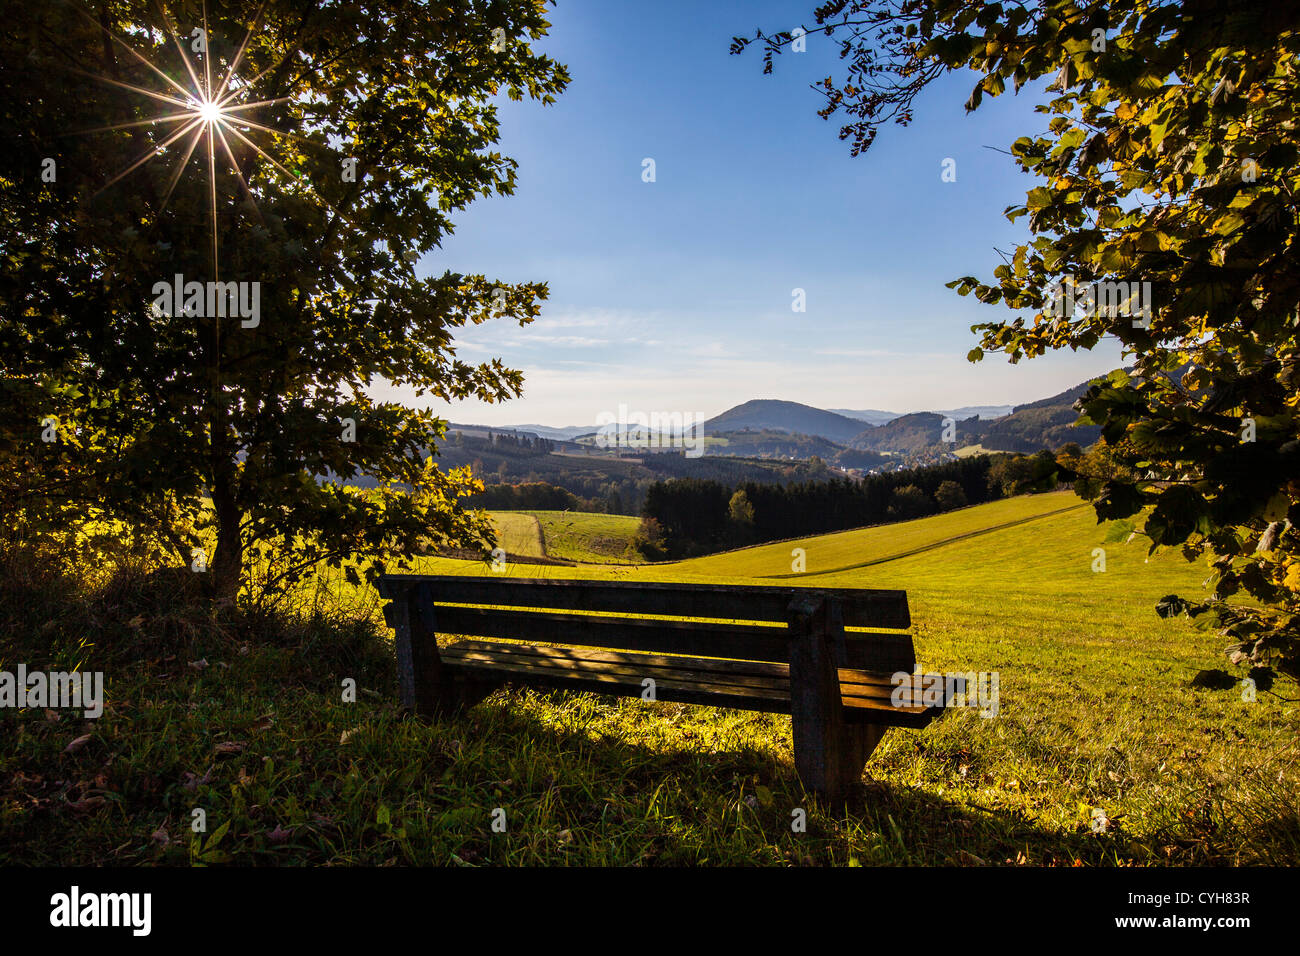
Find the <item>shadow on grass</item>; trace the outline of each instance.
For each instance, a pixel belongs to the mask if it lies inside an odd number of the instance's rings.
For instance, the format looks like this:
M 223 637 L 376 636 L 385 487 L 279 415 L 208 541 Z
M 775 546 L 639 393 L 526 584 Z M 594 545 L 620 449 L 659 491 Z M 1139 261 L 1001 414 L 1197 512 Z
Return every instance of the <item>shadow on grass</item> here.
M 793 767 L 789 747 L 789 718 L 683 705 L 619 700 L 578 693 L 521 691 L 506 688 L 470 710 L 438 720 L 406 718 L 434 749 L 450 750 L 451 761 L 442 777 L 444 799 L 457 806 L 482 805 L 487 790 L 500 800 L 507 817 L 521 816 L 525 826 L 569 834 L 559 844 L 532 847 L 523 859 L 502 840 L 469 838 L 462 847 L 471 859 L 497 863 L 550 862 L 564 858 L 564 840 L 586 839 L 590 844 L 567 855 L 580 863 L 958 865 L 1018 863 L 1102 863 L 1116 854 L 1116 838 L 1047 830 L 1019 811 L 976 808 L 931 790 L 871 776 L 873 765 L 846 805 L 828 806 L 804 790 Z

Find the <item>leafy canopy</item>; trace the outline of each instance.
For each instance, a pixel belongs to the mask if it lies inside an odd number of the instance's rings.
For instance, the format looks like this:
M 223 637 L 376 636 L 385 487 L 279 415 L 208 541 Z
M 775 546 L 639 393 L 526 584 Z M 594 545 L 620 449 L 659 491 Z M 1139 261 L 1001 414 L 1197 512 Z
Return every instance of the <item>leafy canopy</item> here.
M 1211 593 L 1201 600 L 1166 597 L 1161 614 L 1188 612 L 1227 637 L 1234 661 L 1276 665 L 1300 675 L 1300 400 L 1300 259 L 1297 254 L 1299 8 L 1219 0 L 993 3 L 953 0 L 866 3 L 837 0 L 817 6 L 809 32 L 837 42 L 845 70 L 815 86 L 826 98 L 822 116 L 842 115 L 841 136 L 857 155 L 871 146 L 881 124 L 910 122 L 914 97 L 939 75 L 966 68 L 978 76 L 966 108 L 976 110 L 983 98 L 1048 80 L 1047 131 L 1012 143 L 1011 154 L 1040 181 L 1006 216 L 1025 217 L 1034 238 L 1016 249 L 987 281 L 968 276 L 950 283 L 959 293 L 1011 308 L 1017 317 L 974 326 L 981 338 L 970 359 L 1000 351 L 1013 362 L 1060 348 L 1090 349 L 1107 336 L 1121 341 L 1133 365 L 1095 383 L 1078 405 L 1085 421 L 1101 426 L 1111 465 L 1105 477 L 1078 476 L 1076 491 L 1094 501 L 1099 519 L 1124 519 L 1151 508 L 1143 529 L 1153 546 L 1181 546 L 1190 559 L 1201 555 L 1211 563 Z M 1098 297 L 1108 308 L 1069 307 L 1062 292 L 1071 282 L 1082 291 L 1098 283 L 1134 283 L 1152 306 L 1149 316 L 1137 317 L 1123 294 Z M 795 38 L 792 30 L 733 41 L 733 53 L 761 42 L 767 72 Z
M 0 44 L 0 115 L 6 151 L 0 161 L 0 403 L 0 491 L 7 527 L 50 528 L 94 515 L 118 518 L 188 565 L 193 547 L 211 550 L 213 587 L 228 601 L 259 557 L 275 557 L 286 580 L 351 554 L 403 560 L 438 542 L 489 542 L 487 520 L 455 505 L 475 484 L 467 472 L 442 473 L 430 459 L 446 425 L 429 412 L 373 399 L 367 389 L 383 379 L 415 398 L 501 400 L 521 393 L 522 376 L 496 359 L 477 364 L 461 361 L 451 343 L 456 329 L 500 317 L 531 322 L 547 287 L 448 271 L 422 278 L 416 263 L 433 262 L 455 214 L 477 197 L 513 192 L 517 166 L 498 152 L 497 96 L 551 103 L 567 82 L 566 69 L 529 47 L 547 30 L 542 0 L 502 0 L 441 4 L 373 0 L 323 4 L 293 0 L 184 2 L 59 0 L 9 10 Z M 260 315 L 168 314 L 157 307 L 157 282 L 257 283 Z M 192 92 L 189 112 L 225 91 L 249 106 L 178 139 L 178 87 Z M 57 441 L 42 440 L 47 421 L 56 421 Z

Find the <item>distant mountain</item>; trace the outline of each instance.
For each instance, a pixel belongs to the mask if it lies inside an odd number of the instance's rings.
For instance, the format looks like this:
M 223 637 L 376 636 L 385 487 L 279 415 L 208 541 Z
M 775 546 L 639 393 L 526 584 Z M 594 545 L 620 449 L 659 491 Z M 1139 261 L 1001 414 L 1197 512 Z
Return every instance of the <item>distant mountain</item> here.
M 457 432 L 476 437 L 485 437 L 489 434 L 500 435 L 530 435 L 529 426 L 492 426 L 468 424 L 449 422 L 447 427 L 448 433 Z M 533 437 L 537 437 L 537 432 L 531 432 Z
M 1054 449 L 1071 441 L 1087 447 L 1100 435 L 1095 426 L 1073 426 L 1078 417 L 1071 405 L 1089 386 L 1085 383 L 1047 398 L 1020 406 L 980 405 L 905 414 L 876 409 L 822 409 L 794 402 L 759 398 L 729 409 L 703 423 L 706 436 L 726 436 L 726 444 L 710 445 L 708 455 L 749 455 L 761 457 L 799 457 L 799 450 L 830 459 L 834 449 L 817 446 L 817 441 L 830 442 L 862 454 L 853 456 L 865 462 L 882 455 L 943 454 L 955 447 L 941 440 L 943 418 L 952 418 L 956 423 L 956 447 L 978 444 L 988 450 L 1030 452 L 1045 448 Z M 450 425 L 473 435 L 523 433 L 568 443 L 581 436 L 596 436 L 596 425 L 557 427 L 534 424 L 501 427 Z M 635 436 L 645 429 L 634 425 L 620 430 Z
M 1079 415 L 1072 405 L 1088 388 L 1087 382 L 1053 396 L 1013 408 L 1009 414 L 990 419 L 979 417 L 978 413 L 985 407 L 975 406 L 943 413 L 927 412 L 901 416 L 883 425 L 867 427 L 849 442 L 850 448 L 878 453 L 911 454 L 948 450 L 978 444 L 987 450 L 1032 453 L 1044 448 L 1054 450 L 1071 441 L 1085 448 L 1099 437 L 1100 429 L 1095 426 L 1075 426 Z M 954 420 L 954 443 L 943 442 L 943 424 L 946 417 Z
M 934 413 L 952 418 L 957 421 L 963 421 L 975 415 L 984 420 L 1000 418 L 1012 413 L 1015 407 L 1010 405 L 985 405 L 983 406 L 967 406 L 955 409 L 945 410 L 932 410 Z
M 706 435 L 748 430 L 757 431 L 770 430 L 821 437 L 837 443 L 846 443 L 862 431 L 862 421 L 829 411 L 789 401 L 759 399 L 749 401 L 734 407 L 705 422 L 704 431 Z
M 896 454 L 913 454 L 934 448 L 943 450 L 943 424 L 946 416 L 933 412 L 918 412 L 898 417 L 883 425 L 869 427 L 858 434 L 850 443 L 850 447 L 857 450 Z M 957 440 L 949 449 L 976 442 L 968 440 L 970 430 L 959 425 L 956 432 Z
M 978 406 L 967 406 L 955 409 L 932 409 L 927 411 L 943 416 L 951 417 L 958 421 L 977 416 L 982 419 L 993 419 L 1009 415 L 1015 407 L 1011 405 L 982 405 Z M 828 410 L 837 414 L 867 422 L 872 425 L 882 425 L 901 417 L 901 413 L 872 409 L 856 410 L 836 408 Z
M 855 410 L 836 408 L 827 410 L 836 414 L 866 422 L 873 425 L 879 425 L 884 424 L 893 419 L 899 417 L 899 413 L 874 409 Z
M 523 432 L 529 432 L 547 438 L 564 440 L 568 441 L 580 435 L 593 433 L 597 430 L 594 425 L 556 427 L 533 424 L 525 424 L 514 426 L 508 426 L 501 430 L 506 431 L 513 430 Z

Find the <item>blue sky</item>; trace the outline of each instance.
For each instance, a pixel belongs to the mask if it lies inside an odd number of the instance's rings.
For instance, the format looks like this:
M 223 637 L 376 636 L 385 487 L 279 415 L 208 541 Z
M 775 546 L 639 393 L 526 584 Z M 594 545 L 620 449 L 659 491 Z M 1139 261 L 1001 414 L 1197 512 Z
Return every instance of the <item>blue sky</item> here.
M 837 136 L 838 122 L 817 117 L 820 98 L 808 85 L 837 68 L 838 60 L 823 39 L 810 36 L 808 53 L 781 56 L 774 75 L 763 76 L 758 48 L 738 57 L 727 53 L 731 36 L 811 24 L 812 0 L 649 4 L 624 0 L 563 0 L 551 11 L 552 33 L 536 46 L 567 65 L 573 81 L 554 107 L 502 100 L 502 151 L 520 162 L 515 196 L 480 200 L 459 217 L 455 234 L 421 263 L 422 270 L 478 272 L 507 281 L 543 280 L 551 289 L 540 320 L 526 327 L 498 319 L 457 336 L 458 355 L 469 362 L 497 356 L 525 373 L 524 397 L 498 406 L 472 402 L 436 406 L 438 413 L 460 423 L 584 425 L 623 404 L 634 410 L 715 414 L 751 398 L 787 399 L 821 407 L 878 408 L 902 412 L 976 404 L 1014 404 L 1044 397 L 1122 364 L 1118 345 L 1011 364 L 994 355 L 975 365 L 964 360 L 976 341 L 968 326 L 1008 316 L 1007 310 L 958 296 L 943 283 L 966 274 L 988 277 L 1003 251 L 1027 237 L 1022 220 L 1013 225 L 1001 214 L 1034 184 L 999 148 L 1045 127 L 1032 92 L 987 99 L 974 115 L 963 111 L 974 75 L 948 76 L 918 99 L 914 124 L 883 128 L 873 148 L 855 160 Z M 806 312 L 792 312 L 792 290 L 805 289 Z M 956 160 L 956 182 L 941 181 L 942 162 Z M 654 159 L 656 182 L 642 182 L 642 161 Z

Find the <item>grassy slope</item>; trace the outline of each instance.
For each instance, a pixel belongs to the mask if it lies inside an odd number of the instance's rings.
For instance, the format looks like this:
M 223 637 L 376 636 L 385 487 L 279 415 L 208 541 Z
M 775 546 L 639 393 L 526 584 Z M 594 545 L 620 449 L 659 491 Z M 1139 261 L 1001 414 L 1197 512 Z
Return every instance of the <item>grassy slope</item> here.
M 540 524 L 546 552 L 551 557 L 599 564 L 614 562 L 633 563 L 641 560 L 631 547 L 640 520 L 630 516 L 552 511 L 529 512 Z
M 891 731 L 867 769 L 886 789 L 914 788 L 983 824 L 999 821 L 991 850 L 987 833 L 963 850 L 980 859 L 1016 856 L 1005 841 L 1015 832 L 1028 858 L 1042 860 L 1044 845 L 1102 844 L 1088 832 L 1094 807 L 1119 824 L 1112 858 L 1139 860 L 1297 858 L 1297 733 L 1300 723 L 1295 706 L 1265 692 L 1248 704 L 1237 691 L 1192 690 L 1186 683 L 1200 668 L 1220 666 L 1219 640 L 1180 621 L 1160 621 L 1153 604 L 1167 592 L 1196 593 L 1205 572 L 1172 551 L 1149 557 L 1139 542 L 1107 541 L 1107 529 L 1068 492 L 1008 500 L 904 524 L 862 529 L 664 565 L 611 569 L 566 569 L 563 576 L 906 588 L 911 601 L 918 658 L 927 670 L 998 671 L 1001 684 L 1001 714 L 988 721 L 969 711 L 952 714 L 926 732 Z M 756 718 L 744 740 L 777 760 L 788 760 L 788 726 Z M 905 860 L 960 859 L 956 843 L 918 851 L 909 839 Z M 808 574 L 790 575 L 790 550 L 806 549 Z M 1105 549 L 1106 572 L 1092 571 L 1097 547 Z M 699 726 L 714 726 L 708 710 L 694 710 Z M 1266 832 L 1284 834 L 1280 846 L 1259 838 Z
M 803 548 L 806 556 L 806 575 L 817 575 L 840 569 L 852 569 L 891 560 L 908 553 L 944 544 L 963 535 L 980 535 L 1021 522 L 1040 520 L 1044 514 L 1065 509 L 1086 510 L 1087 505 L 1067 493 L 1014 498 L 912 521 L 835 533 L 698 558 L 678 563 L 676 567 L 689 574 L 723 577 L 805 577 L 792 573 L 792 549 Z M 859 583 L 851 586 L 870 586 Z
M 494 511 L 490 513 L 498 538 L 498 546 L 506 551 L 507 556 L 518 555 L 537 557 L 546 557 L 540 526 L 536 518 L 525 512 Z
M 1218 666 L 1219 642 L 1179 621 L 1159 621 L 1150 607 L 1165 592 L 1194 589 L 1203 573 L 1172 553 L 1148 561 L 1139 544 L 1106 543 L 1088 508 L 1047 515 L 1074 502 L 1068 495 L 1048 495 L 994 504 L 912 523 L 838 534 L 663 566 L 559 568 L 521 565 L 512 574 L 648 580 L 705 579 L 907 588 L 912 604 L 919 661 L 925 669 L 998 671 L 1001 709 L 994 719 L 959 710 L 922 732 L 892 730 L 868 765 L 867 799 L 844 812 L 815 807 L 801 791 L 791 763 L 788 717 L 573 694 L 503 690 L 467 714 L 431 724 L 400 719 L 392 707 L 391 672 L 357 654 L 258 650 L 245 657 L 214 647 L 206 670 L 191 672 L 176 662 L 113 674 L 112 706 L 80 753 L 64 756 L 62 748 L 86 727 L 23 714 L 16 748 L 0 752 L 0 779 L 15 771 L 0 810 L 0 842 L 28 861 L 182 862 L 205 857 L 185 825 L 190 806 L 206 806 L 213 826 L 232 824 L 213 852 L 241 862 L 584 863 L 1195 863 L 1300 862 L 1297 707 L 1268 693 L 1247 704 L 1236 691 L 1190 690 L 1185 681 L 1201 666 Z M 485 574 L 483 564 L 430 558 L 422 571 Z M 355 672 L 364 692 L 358 704 L 339 703 L 338 679 Z M 109 791 L 109 804 L 95 811 L 68 809 L 93 788 Z M 809 574 L 788 578 L 789 558 L 795 545 L 807 550 Z M 793 808 L 808 808 L 808 833 L 791 833 Z M 218 760 L 212 748 L 229 739 L 248 749 Z M 1107 572 L 1091 572 L 1094 547 L 1106 548 Z M 489 829 L 495 808 L 506 810 L 507 833 Z M 149 836 L 161 825 L 172 837 L 167 846 Z M 1110 823 L 1091 833 L 1096 808 Z

